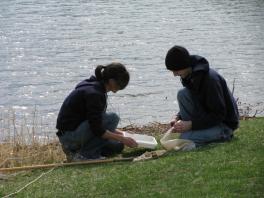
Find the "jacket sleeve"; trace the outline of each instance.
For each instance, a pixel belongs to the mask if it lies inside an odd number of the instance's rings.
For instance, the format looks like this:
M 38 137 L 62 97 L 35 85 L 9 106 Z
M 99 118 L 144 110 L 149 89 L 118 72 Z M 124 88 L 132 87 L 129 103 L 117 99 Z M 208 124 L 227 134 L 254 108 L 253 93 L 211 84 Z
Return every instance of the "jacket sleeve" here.
M 88 96 L 86 97 L 89 97 L 85 100 L 87 100 L 86 104 L 87 114 L 87 119 L 90 125 L 91 130 L 93 134 L 100 137 L 101 136 L 105 133 L 106 130 L 103 128 L 102 123 L 102 115 L 104 111 L 105 107 L 105 103 L 103 100 L 102 96 L 101 96 L 97 94 L 93 94 Z
M 220 81 L 211 79 L 208 83 L 206 92 L 205 93 L 205 101 L 203 101 L 203 110 L 198 112 L 201 114 L 194 116 L 194 117 L 192 121 L 192 129 L 195 130 L 204 129 L 209 128 L 221 123 L 224 119 L 226 115 L 226 107 L 224 95 L 222 86 L 221 85 Z
M 180 112 L 178 112 L 175 116 L 179 118 L 179 119 L 183 119 L 182 118 L 180 114 Z

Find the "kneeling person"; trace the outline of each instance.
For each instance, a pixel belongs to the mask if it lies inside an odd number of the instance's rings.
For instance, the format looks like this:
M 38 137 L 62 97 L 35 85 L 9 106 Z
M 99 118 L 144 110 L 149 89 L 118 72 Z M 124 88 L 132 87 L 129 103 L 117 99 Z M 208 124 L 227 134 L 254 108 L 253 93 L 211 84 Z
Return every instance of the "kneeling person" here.
M 179 91 L 177 96 L 179 107 L 179 112 L 171 122 L 171 126 L 174 128 L 174 132 L 181 133 L 180 138 L 183 139 L 188 139 L 194 141 L 197 146 L 200 146 L 212 142 L 225 141 L 230 140 L 233 136 L 233 131 L 238 128 L 239 122 L 239 117 L 237 105 L 235 100 L 226 83 L 225 79 L 213 69 L 209 68 L 209 63 L 205 58 L 197 55 L 190 55 L 186 48 L 180 46 L 173 46 L 168 52 L 166 56 L 165 63 L 167 69 L 173 72 L 173 75 L 181 77 L 181 82 L 184 88 Z
M 68 161 L 78 161 L 92 159 L 98 159 L 112 155 L 112 154 L 121 153 L 125 145 L 131 147 L 136 147 L 137 143 L 132 138 L 124 137 L 122 131 L 116 129 L 119 121 L 118 115 L 114 113 L 106 113 L 107 101 L 107 94 L 110 90 L 115 93 L 119 90 L 125 89 L 129 81 L 129 73 L 123 65 L 119 63 L 112 63 L 105 66 L 98 66 L 95 70 L 95 75 L 79 83 L 73 91 L 66 98 L 63 103 L 58 116 L 56 128 L 58 129 L 57 135 L 61 143 L 63 151 L 65 152 Z

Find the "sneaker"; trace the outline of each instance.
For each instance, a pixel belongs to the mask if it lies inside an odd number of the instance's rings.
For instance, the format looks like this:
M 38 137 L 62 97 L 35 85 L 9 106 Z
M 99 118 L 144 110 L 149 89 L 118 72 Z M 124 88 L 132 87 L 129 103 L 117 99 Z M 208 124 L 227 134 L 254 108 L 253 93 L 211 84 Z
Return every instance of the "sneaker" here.
M 67 153 L 66 156 L 66 162 L 72 162 L 74 155 L 73 153 Z
M 114 141 L 108 141 L 108 142 L 101 150 L 101 155 L 107 157 L 114 156 L 112 155 L 120 154 L 124 149 L 124 144 L 120 142 Z
M 75 153 L 66 148 L 62 145 L 61 144 L 62 148 L 62 149 L 64 153 L 66 156 L 66 162 L 71 162 L 73 158 L 74 154 Z

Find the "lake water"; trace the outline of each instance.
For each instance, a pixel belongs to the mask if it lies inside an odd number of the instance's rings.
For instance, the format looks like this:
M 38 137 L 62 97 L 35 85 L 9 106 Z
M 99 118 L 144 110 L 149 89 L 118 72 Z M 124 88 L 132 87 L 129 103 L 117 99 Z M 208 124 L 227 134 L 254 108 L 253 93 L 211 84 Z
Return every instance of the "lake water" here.
M 81 0 L 77 1 L 71 0 L 66 1 L 52 0 L 41 1 L 33 0 L 1 0 L 0 5 L 0 109 L 4 118 L 7 111 L 13 108 L 18 119 L 24 114 L 30 119 L 35 108 L 42 124 L 46 126 L 52 131 L 55 126 L 56 117 L 63 100 L 78 82 L 90 76 L 93 72 L 96 65 L 119 61 L 127 66 L 131 74 L 131 82 L 126 89 L 115 94 L 109 94 L 109 110 L 116 111 L 122 119 L 121 125 L 134 124 L 146 124 L 150 122 L 167 122 L 178 110 L 176 95 L 177 91 L 182 87 L 179 80 L 165 69 L 164 60 L 167 50 L 175 44 L 182 45 L 188 48 L 191 54 L 198 54 L 206 57 L 212 67 L 225 77 L 231 88 L 235 78 L 235 95 L 241 101 L 263 110 L 264 89 L 264 0 L 258 0 L 217 0 L 198 0 L 194 1 L 182 0 L 170 0 L 112 1 L 100 0 L 87 1 Z

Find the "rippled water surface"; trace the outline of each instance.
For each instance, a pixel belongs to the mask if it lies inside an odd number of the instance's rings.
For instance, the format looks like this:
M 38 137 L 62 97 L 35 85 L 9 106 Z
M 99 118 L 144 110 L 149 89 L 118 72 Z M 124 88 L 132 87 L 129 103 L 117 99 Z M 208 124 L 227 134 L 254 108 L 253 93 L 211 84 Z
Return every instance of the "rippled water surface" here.
M 131 74 L 131 82 L 126 89 L 115 94 L 110 94 L 109 101 L 109 109 L 118 112 L 122 119 L 121 125 L 126 125 L 131 123 L 140 124 L 156 121 L 166 122 L 178 110 L 176 98 L 177 90 L 181 88 L 180 81 L 164 68 L 164 60 L 167 50 L 175 44 L 186 46 L 192 54 L 198 54 L 204 56 L 209 60 L 211 67 L 219 71 L 227 80 L 230 88 L 235 78 L 235 94 L 240 101 L 255 104 L 263 102 L 264 96 L 264 8 L 264 1 L 260 0 L 249 1 L 245 0 L 214 0 L 180 1 L 174 0 L 110 1 L 76 1 L 70 0 L 66 1 L 52 0 L 41 1 L 33 0 L 1 0 L 0 5 L 0 108 L 2 113 L 11 108 L 15 109 L 16 114 L 25 114 L 30 116 L 35 107 L 43 123 L 54 129 L 56 117 L 63 100 L 78 82 L 93 74 L 95 65 L 119 61 L 126 64 Z

